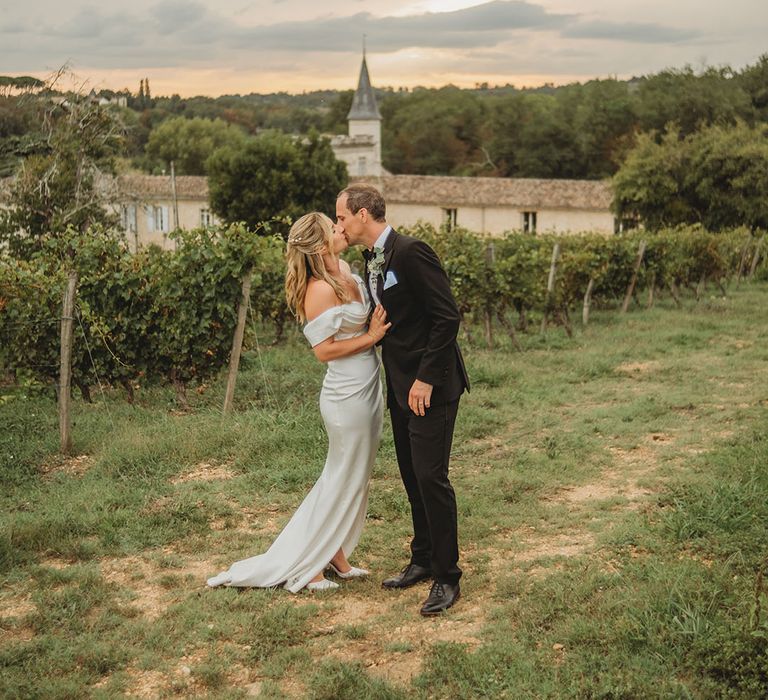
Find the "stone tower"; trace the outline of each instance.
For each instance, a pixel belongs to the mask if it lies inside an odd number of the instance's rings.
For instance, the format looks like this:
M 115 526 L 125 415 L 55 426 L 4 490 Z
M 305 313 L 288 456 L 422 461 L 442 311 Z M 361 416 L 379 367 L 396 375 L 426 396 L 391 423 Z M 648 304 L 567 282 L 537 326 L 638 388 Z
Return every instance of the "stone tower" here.
M 378 177 L 385 174 L 381 161 L 381 116 L 371 84 L 364 52 L 357 88 L 348 116 L 348 136 L 335 136 L 331 141 L 337 158 L 346 162 L 350 177 Z

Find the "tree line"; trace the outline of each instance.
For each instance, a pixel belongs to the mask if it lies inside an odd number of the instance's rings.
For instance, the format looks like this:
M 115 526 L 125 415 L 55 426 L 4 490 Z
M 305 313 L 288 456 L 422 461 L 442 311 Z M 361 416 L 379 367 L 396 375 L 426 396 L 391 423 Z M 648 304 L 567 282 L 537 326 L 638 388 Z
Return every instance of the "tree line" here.
M 454 87 L 377 90 L 382 116 L 383 164 L 391 173 L 597 179 L 613 175 L 635 144 L 638 133 L 655 133 L 658 141 L 671 125 L 684 137 L 707 125 L 759 124 L 768 122 L 768 53 L 739 71 L 726 67 L 667 69 L 651 75 L 624 81 L 611 78 L 531 89 L 481 84 L 470 90 Z M 121 115 L 126 127 L 125 156 L 136 167 L 155 174 L 168 170 L 170 159 L 176 162 L 179 174 L 207 174 L 206 157 L 223 141 L 229 142 L 270 129 L 301 136 L 315 130 L 321 133 L 345 133 L 353 91 L 322 90 L 299 95 L 280 94 L 182 98 L 178 95 L 153 97 L 147 79 L 141 79 L 137 93 L 103 91 L 106 96 L 125 95 L 128 105 Z M 0 94 L 0 169 L 34 127 L 34 105 L 17 93 Z

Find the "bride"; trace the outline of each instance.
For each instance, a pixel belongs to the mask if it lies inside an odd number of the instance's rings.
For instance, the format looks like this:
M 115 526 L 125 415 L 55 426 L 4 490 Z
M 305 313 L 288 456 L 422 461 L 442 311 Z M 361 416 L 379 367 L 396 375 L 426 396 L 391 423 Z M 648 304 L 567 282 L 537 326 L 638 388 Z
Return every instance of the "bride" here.
M 378 358 L 373 348 L 382 338 L 390 327 L 382 307 L 378 305 L 371 315 L 364 284 L 338 255 L 350 245 L 344 233 L 337 230 L 328 216 L 315 212 L 301 217 L 291 228 L 287 243 L 286 295 L 289 306 L 301 322 L 305 322 L 304 333 L 319 360 L 328 366 L 320 395 L 320 409 L 329 441 L 327 458 L 320 477 L 283 530 L 265 553 L 232 564 L 228 570 L 207 580 L 207 586 L 272 587 L 282 584 L 294 594 L 303 588 L 314 591 L 338 588 L 338 584 L 323 577 L 328 566 L 343 580 L 368 575 L 366 570 L 350 566 L 347 558 L 357 546 L 366 515 L 370 476 L 382 430 L 383 410 Z

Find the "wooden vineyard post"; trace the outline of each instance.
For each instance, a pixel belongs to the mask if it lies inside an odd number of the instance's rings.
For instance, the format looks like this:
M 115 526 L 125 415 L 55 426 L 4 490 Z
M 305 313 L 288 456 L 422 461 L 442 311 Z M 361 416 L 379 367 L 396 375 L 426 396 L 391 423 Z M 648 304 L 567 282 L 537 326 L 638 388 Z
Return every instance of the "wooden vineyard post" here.
M 493 338 L 492 313 L 493 310 L 491 304 L 487 302 L 484 312 L 485 339 L 488 348 L 492 350 L 494 342 Z M 495 249 L 492 241 L 487 244 L 485 253 L 486 261 L 486 273 L 490 274 L 493 268 L 495 261 Z
M 628 287 L 622 307 L 621 312 L 626 314 L 634 291 L 641 264 L 644 256 L 646 245 L 646 241 L 641 241 L 638 251 L 638 254 L 634 265 L 633 274 Z
M 654 270 L 651 274 L 651 277 L 648 292 L 648 296 L 647 307 L 648 309 L 652 308 L 654 304 L 656 283 L 656 273 Z
M 522 352 L 522 347 L 517 337 L 514 326 L 505 316 L 503 312 L 500 309 L 497 313 L 497 317 L 502 327 L 506 330 L 513 345 L 517 351 Z
M 591 299 L 595 281 L 594 282 L 594 278 L 590 278 L 586 292 L 584 297 L 582 313 L 582 322 L 583 326 L 587 326 L 589 319 L 591 303 Z
M 702 274 L 695 290 L 696 299 L 699 301 L 706 288 L 707 277 L 706 273 L 702 273 Z
M 544 307 L 544 313 L 541 325 L 541 332 L 542 334 L 546 332 L 547 324 L 547 319 L 550 307 L 552 296 L 554 292 L 557 266 L 557 262 L 559 258 L 560 250 L 560 244 L 555 242 L 553 249 L 547 285 L 547 288 Z
M 249 301 L 252 275 L 252 271 L 249 270 L 245 275 L 242 282 L 242 288 L 241 297 L 238 309 L 237 323 L 233 339 L 232 349 L 230 356 L 229 371 L 224 402 L 223 409 L 223 414 L 225 414 L 231 409 L 234 393 L 244 333 L 247 312 Z
M 764 242 L 764 235 L 758 241 L 756 247 L 753 259 L 751 265 L 749 274 L 750 278 L 754 276 L 760 258 L 762 246 Z
M 749 254 L 750 243 L 748 240 L 744 245 L 742 249 L 739 266 L 737 274 L 737 286 L 738 286 L 744 274 L 745 269 Z
M 69 453 L 71 449 L 71 427 L 70 406 L 71 384 L 71 361 L 72 355 L 74 302 L 77 283 L 77 275 L 76 271 L 69 271 L 67 285 L 63 296 L 60 343 L 60 367 L 58 401 L 60 436 L 60 448 L 63 453 Z

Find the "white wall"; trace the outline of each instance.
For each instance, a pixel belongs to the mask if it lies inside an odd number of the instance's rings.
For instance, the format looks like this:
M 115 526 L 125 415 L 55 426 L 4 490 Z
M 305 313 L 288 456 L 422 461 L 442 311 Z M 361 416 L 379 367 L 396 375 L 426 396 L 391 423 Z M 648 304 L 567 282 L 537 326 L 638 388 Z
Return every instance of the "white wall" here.
M 137 241 L 140 247 L 154 244 L 167 249 L 173 247 L 174 242 L 168 239 L 168 235 L 175 227 L 173 204 L 170 198 L 159 198 L 151 201 L 139 202 L 126 202 L 127 207 L 132 205 L 136 207 L 136 232 L 125 232 L 131 246 L 135 246 Z M 209 202 L 204 199 L 194 200 L 190 199 L 178 200 L 179 228 L 188 230 L 201 227 L 201 210 L 206 209 L 210 210 Z M 150 225 L 147 207 L 151 210 L 155 207 L 162 207 L 165 218 L 164 230 L 155 229 L 154 224 Z M 117 205 L 114 210 L 120 217 L 122 205 Z M 212 225 L 219 220 L 212 216 Z
M 368 135 L 373 137 L 373 146 L 375 163 L 380 173 L 381 163 L 381 122 L 378 120 L 349 120 L 348 125 L 348 133 L 351 138 L 360 135 Z
M 445 221 L 445 208 L 453 208 L 457 210 L 456 221 L 457 225 L 479 233 L 501 234 L 506 231 L 522 229 L 522 210 L 511 207 L 485 207 L 424 205 L 407 203 L 387 202 L 387 219 L 394 227 L 415 225 L 419 220 L 439 226 Z M 613 216 L 610 212 L 593 211 L 537 210 L 537 232 L 577 232 L 591 231 L 613 235 Z

